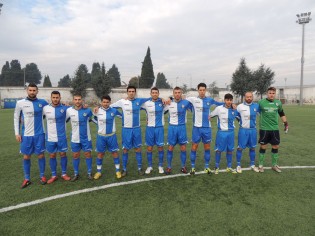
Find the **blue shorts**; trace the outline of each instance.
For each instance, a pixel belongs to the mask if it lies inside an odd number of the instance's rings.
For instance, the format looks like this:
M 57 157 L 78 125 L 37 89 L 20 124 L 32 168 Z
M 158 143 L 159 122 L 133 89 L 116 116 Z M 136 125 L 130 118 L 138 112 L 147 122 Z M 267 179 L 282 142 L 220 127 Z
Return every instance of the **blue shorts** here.
M 212 139 L 211 138 L 212 134 L 211 129 L 211 127 L 197 127 L 193 126 L 192 135 L 192 142 L 195 143 L 199 143 L 201 140 L 204 144 L 209 143 L 210 143 Z
M 92 141 L 90 140 L 91 141 L 85 140 L 87 141 L 81 141 L 81 143 L 77 143 L 71 142 L 71 148 L 72 152 L 80 152 L 82 150 L 85 152 L 91 152 L 92 150 Z
M 67 141 L 66 137 L 62 138 L 58 138 L 58 142 L 54 142 L 46 141 L 46 149 L 48 153 L 66 152 L 68 151 Z
M 159 147 L 162 146 L 164 146 L 164 127 L 162 126 L 158 127 L 146 127 L 146 132 L 145 141 L 147 146 L 153 146 L 155 145 Z
M 116 134 L 112 134 L 114 135 L 108 136 L 97 135 L 96 146 L 96 152 L 103 153 L 107 150 L 111 152 L 114 152 L 119 150 L 117 138 Z
M 242 149 L 249 148 L 254 148 L 256 147 L 257 139 L 257 130 L 255 129 L 249 129 L 241 128 L 239 129 L 238 138 L 238 147 Z
M 34 153 L 37 155 L 41 154 L 45 152 L 45 134 L 39 134 L 41 135 L 29 136 L 22 136 L 22 140 L 20 146 L 20 152 L 25 155 L 30 155 Z
M 233 151 L 234 149 L 234 131 L 218 131 L 216 137 L 215 151 L 225 152 L 226 151 Z
M 138 148 L 142 146 L 142 142 L 141 129 L 140 127 L 132 128 L 124 128 L 123 126 L 122 131 L 122 147 L 129 150 L 133 148 Z
M 168 144 L 172 146 L 174 146 L 177 144 L 181 145 L 189 143 L 188 142 L 186 130 L 186 125 L 169 125 L 168 130 Z

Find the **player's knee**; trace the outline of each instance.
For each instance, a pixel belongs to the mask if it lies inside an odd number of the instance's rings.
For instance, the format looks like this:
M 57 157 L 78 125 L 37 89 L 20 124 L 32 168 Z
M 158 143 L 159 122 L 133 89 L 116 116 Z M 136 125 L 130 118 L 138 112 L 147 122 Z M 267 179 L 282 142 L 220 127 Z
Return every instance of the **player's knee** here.
M 137 148 L 135 148 L 135 152 L 141 152 L 141 148 L 139 147 Z
M 237 149 L 238 151 L 242 151 L 243 149 L 239 147 Z
M 118 152 L 116 151 L 114 152 L 112 152 L 112 157 L 114 158 L 118 158 Z
M 279 149 L 279 145 L 272 145 L 272 149 Z
M 25 160 L 27 160 L 31 158 L 31 156 L 29 155 L 24 155 L 23 158 Z
M 91 152 L 84 152 L 84 156 L 87 158 L 91 158 Z
M 50 153 L 49 156 L 51 158 L 56 158 L 56 153 Z
M 170 145 L 168 148 L 169 151 L 173 151 L 174 147 Z
M 230 151 L 227 151 L 227 154 L 232 154 L 234 152 Z
M 60 157 L 65 157 L 66 156 L 66 152 L 60 152 Z
M 124 148 L 123 150 L 123 154 L 124 152 L 125 154 L 128 153 L 128 149 Z
M 44 158 L 44 153 L 42 153 L 38 155 L 39 160 L 40 159 Z
M 153 147 L 152 146 L 148 146 L 147 149 L 148 152 L 152 152 L 153 151 Z
M 204 150 L 210 150 L 210 143 L 206 143 L 208 144 L 204 144 Z
M 216 152 L 217 154 L 221 154 L 221 151 L 217 150 Z
M 192 151 L 196 151 L 198 147 L 198 144 L 194 143 L 192 145 Z
M 158 151 L 164 151 L 163 147 L 161 146 L 162 147 L 158 147 Z
M 77 152 L 73 153 L 73 158 L 76 159 L 80 157 L 80 152 Z
M 182 145 L 181 147 L 180 145 L 180 150 L 182 151 L 186 151 L 186 145 Z

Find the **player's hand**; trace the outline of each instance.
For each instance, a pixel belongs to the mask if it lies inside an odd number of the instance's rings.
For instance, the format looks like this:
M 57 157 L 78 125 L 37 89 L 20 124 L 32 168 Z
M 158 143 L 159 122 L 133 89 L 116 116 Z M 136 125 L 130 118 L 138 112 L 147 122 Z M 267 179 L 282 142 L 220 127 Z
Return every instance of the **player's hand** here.
M 287 121 L 285 122 L 284 123 L 284 129 L 285 133 L 288 133 L 289 126 Z
M 237 109 L 237 105 L 233 103 L 232 102 L 232 107 L 234 110 Z
M 98 106 L 93 108 L 93 113 L 96 114 L 98 113 L 99 107 Z
M 17 142 L 21 142 L 22 140 L 21 135 L 16 135 L 16 140 Z

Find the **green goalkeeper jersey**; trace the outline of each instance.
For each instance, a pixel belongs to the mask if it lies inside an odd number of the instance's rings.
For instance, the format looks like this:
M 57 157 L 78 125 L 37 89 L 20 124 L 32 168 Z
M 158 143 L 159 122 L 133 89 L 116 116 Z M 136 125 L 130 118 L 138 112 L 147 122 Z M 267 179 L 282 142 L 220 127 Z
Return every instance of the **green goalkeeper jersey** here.
M 265 98 L 265 99 L 260 100 L 258 103 L 260 107 L 260 129 L 263 130 L 279 130 L 278 124 L 279 116 L 279 112 L 282 112 L 283 110 L 281 101 L 276 99 L 272 101 L 269 100 Z

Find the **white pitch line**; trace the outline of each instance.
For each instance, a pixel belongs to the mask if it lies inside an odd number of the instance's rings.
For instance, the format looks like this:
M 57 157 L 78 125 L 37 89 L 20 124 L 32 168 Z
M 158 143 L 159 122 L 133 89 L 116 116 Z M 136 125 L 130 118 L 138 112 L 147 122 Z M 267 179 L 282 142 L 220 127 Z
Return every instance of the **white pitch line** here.
M 5 207 L 0 209 L 0 213 L 2 213 L 22 208 L 30 206 L 39 204 L 50 201 L 67 197 L 80 194 L 82 193 L 86 193 L 114 187 L 134 184 L 139 183 L 164 179 L 167 179 L 179 177 L 190 176 L 189 174 L 173 174 L 175 175 L 170 175 L 155 177 L 148 178 L 135 180 L 117 183 L 114 183 L 96 187 L 79 190 L 67 193 L 57 195 L 24 203 L 19 204 L 14 206 Z M 315 166 L 284 166 L 280 168 L 283 169 L 298 169 L 315 168 Z M 203 171 L 199 171 L 201 172 L 196 172 L 196 175 L 203 174 L 207 174 Z M 251 168 L 242 168 L 243 171 L 247 171 L 251 170 Z M 225 171 L 227 170 L 223 169 L 219 171 L 222 172 L 227 172 Z M 264 167 L 264 169 L 271 169 L 271 167 Z

